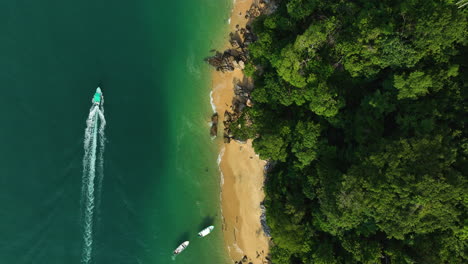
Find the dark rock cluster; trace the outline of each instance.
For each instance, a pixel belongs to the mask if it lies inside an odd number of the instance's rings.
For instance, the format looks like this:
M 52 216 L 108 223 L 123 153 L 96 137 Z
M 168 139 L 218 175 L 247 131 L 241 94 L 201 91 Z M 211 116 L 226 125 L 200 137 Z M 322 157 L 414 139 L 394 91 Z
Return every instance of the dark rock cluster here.
M 231 107 L 231 112 L 225 110 L 223 123 L 224 125 L 224 142 L 229 143 L 231 139 L 234 139 L 234 136 L 231 131 L 231 123 L 236 122 L 239 118 L 243 111 L 245 107 L 252 107 L 253 105 L 251 98 L 251 93 L 254 87 L 247 85 L 242 85 L 238 83 L 234 87 L 234 93 L 235 95 L 233 99 L 233 103 Z M 247 119 L 246 125 L 251 125 L 252 123 L 250 119 Z
M 210 133 L 211 137 L 215 137 L 217 136 L 218 128 L 218 113 L 214 113 L 211 118 L 211 124 Z
M 262 228 L 264 232 L 267 237 L 271 237 L 271 230 L 269 226 L 267 225 L 266 218 L 266 209 L 263 203 L 263 201 L 260 206 L 261 210 L 260 223 L 261 221 Z
M 261 252 L 257 252 L 257 254 L 256 258 L 262 260 L 262 263 L 268 264 L 272 263 L 271 262 L 269 255 L 265 255 L 265 252 L 262 250 Z M 241 260 L 235 261 L 234 260 L 234 264 L 253 264 L 252 259 L 245 255 L 244 256 Z
M 243 70 L 248 59 L 248 51 L 246 48 L 258 38 L 253 34 L 249 25 L 244 28 L 240 28 L 239 25 L 236 25 L 236 31 L 230 33 L 230 41 L 231 47 L 223 52 L 222 53 L 217 51 L 215 55 L 206 59 L 207 62 L 214 67 L 219 71 L 225 72 L 230 71 L 234 71 L 235 68 Z M 252 5 L 250 9 L 246 13 L 246 19 L 251 19 L 257 17 L 263 13 L 263 11 L 267 9 L 267 1 L 260 1 L 259 5 Z
M 215 55 L 206 59 L 209 64 L 216 68 L 217 71 L 226 72 L 230 71 L 234 71 L 234 69 L 239 69 L 243 70 L 248 59 L 248 52 L 246 48 L 249 44 L 255 41 L 256 39 L 255 35 L 249 30 L 243 28 L 233 33 L 230 34 L 231 39 L 230 40 L 231 48 L 227 49 L 222 53 L 217 51 Z

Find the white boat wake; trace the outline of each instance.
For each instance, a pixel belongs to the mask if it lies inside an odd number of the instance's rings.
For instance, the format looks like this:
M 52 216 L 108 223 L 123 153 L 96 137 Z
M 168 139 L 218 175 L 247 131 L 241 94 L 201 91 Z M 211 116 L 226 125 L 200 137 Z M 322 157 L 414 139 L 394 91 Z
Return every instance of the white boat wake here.
M 93 234 L 93 229 L 95 214 L 95 200 L 97 203 L 98 210 L 100 205 L 102 183 L 104 174 L 104 168 L 105 132 L 106 121 L 105 120 L 103 107 L 98 104 L 94 104 L 91 108 L 86 122 L 87 126 L 85 130 L 84 143 L 83 172 L 82 179 L 81 202 L 81 206 L 83 229 L 83 246 L 81 260 L 82 263 L 86 264 L 90 263 L 92 256 Z M 95 182 L 97 182 L 97 187 L 95 191 Z M 97 173 L 97 180 L 96 177 L 96 171 Z

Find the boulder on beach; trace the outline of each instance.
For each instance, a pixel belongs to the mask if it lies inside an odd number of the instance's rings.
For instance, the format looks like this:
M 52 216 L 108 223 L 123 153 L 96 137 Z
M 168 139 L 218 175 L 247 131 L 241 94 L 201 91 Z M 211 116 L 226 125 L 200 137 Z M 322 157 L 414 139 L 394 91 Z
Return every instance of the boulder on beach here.
M 246 104 L 248 107 L 252 107 L 253 105 L 252 101 L 249 99 L 247 99 Z
M 239 62 L 238 60 L 238 65 L 241 70 L 243 70 L 245 68 L 245 64 L 244 61 L 240 60 Z
M 216 137 L 217 136 L 218 128 L 218 113 L 214 113 L 211 118 L 212 125 L 211 126 L 210 130 L 210 134 L 212 137 Z
M 216 112 L 212 115 L 211 120 L 213 124 L 217 124 L 218 122 L 218 113 Z
M 224 122 L 231 122 L 232 120 L 232 114 L 228 111 L 226 110 L 224 114 Z
M 263 201 L 260 205 L 261 210 L 261 214 L 260 219 L 261 225 L 264 233 L 267 237 L 271 237 L 271 230 L 266 221 L 266 209 L 263 203 Z
M 233 40 L 230 41 L 231 46 L 235 49 L 239 48 L 240 46 L 238 42 L 238 41 L 233 39 Z

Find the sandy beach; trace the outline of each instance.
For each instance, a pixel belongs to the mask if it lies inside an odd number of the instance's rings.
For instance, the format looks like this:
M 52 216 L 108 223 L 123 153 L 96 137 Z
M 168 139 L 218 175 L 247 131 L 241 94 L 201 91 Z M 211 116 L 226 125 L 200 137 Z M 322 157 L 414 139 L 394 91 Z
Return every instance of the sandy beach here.
M 222 189 L 222 203 L 224 222 L 223 228 L 225 241 L 229 254 L 234 261 L 239 261 L 246 255 L 249 262 L 256 263 L 267 263 L 265 258 L 268 253 L 268 239 L 265 235 L 260 224 L 260 214 L 261 216 L 260 203 L 264 199 L 263 186 L 263 169 L 265 162 L 259 159 L 254 152 L 250 141 L 246 144 L 240 144 L 235 141 L 225 145 L 220 166 L 224 177 L 224 183 Z
M 232 141 L 228 144 L 220 143 L 220 169 L 223 176 L 222 193 L 223 228 L 225 243 L 230 256 L 233 261 L 240 261 L 246 255 L 249 262 L 256 264 L 267 263 L 266 258 L 269 251 L 269 239 L 265 236 L 260 223 L 261 210 L 260 205 L 264 198 L 263 186 L 264 176 L 263 170 L 265 163 L 255 154 L 250 141 L 245 144 Z M 234 84 L 239 81 L 248 82 L 240 68 L 233 71 L 224 73 L 213 70 L 212 85 L 212 98 L 220 119 L 220 132 L 224 129 L 222 125 L 225 110 L 230 111 L 234 94 Z M 247 21 L 245 15 L 254 1 L 250 0 L 235 0 L 230 20 L 229 32 L 234 32 L 237 24 L 241 28 L 245 28 Z M 223 48 L 219 47 L 220 51 L 230 46 L 227 39 Z

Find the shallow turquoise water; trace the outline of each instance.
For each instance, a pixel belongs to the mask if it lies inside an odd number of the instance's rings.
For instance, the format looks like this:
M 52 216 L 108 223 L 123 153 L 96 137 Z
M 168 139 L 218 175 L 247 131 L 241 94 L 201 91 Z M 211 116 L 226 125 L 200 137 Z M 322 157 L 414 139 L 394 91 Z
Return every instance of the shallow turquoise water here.
M 202 61 L 219 42 L 226 23 L 231 0 L 130 1 L 8 0 L 0 3 L 0 140 L 0 263 L 80 263 L 82 248 L 82 228 L 80 206 L 84 128 L 91 97 L 97 85 L 101 84 L 105 97 L 107 127 L 102 202 L 96 210 L 92 263 L 228 263 L 222 239 L 219 200 L 219 179 L 216 162 L 216 149 L 208 134 L 208 122 L 212 110 L 209 104 L 209 68 Z M 170 254 L 178 244 L 187 239 L 191 241 L 190 247 L 173 261 Z M 195 235 L 203 226 L 215 223 L 215 232 L 202 240 Z

